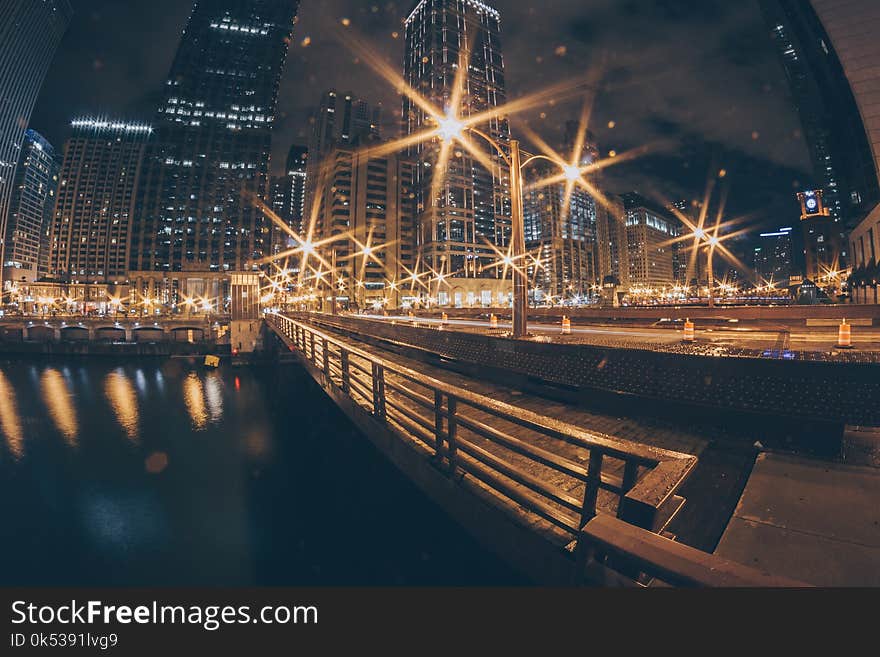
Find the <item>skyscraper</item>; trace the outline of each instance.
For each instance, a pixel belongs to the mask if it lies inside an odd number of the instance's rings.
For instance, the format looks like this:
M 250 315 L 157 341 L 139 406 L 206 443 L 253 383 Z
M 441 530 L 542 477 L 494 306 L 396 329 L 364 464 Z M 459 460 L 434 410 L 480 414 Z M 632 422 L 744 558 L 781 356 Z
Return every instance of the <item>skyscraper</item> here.
M 503 269 L 492 265 L 499 259 L 492 246 L 505 251 L 511 239 L 511 212 L 509 175 L 501 157 L 494 150 L 480 141 L 493 163 L 489 171 L 461 149 L 454 149 L 445 171 L 438 171 L 439 140 L 413 147 L 410 158 L 419 163 L 417 183 L 420 217 L 419 243 L 422 266 L 448 276 L 472 279 L 501 277 Z M 420 0 L 406 20 L 404 76 L 407 83 L 436 107 L 466 117 L 494 109 L 506 103 L 504 64 L 501 47 L 501 18 L 499 12 L 479 0 Z M 436 128 L 433 118 L 414 102 L 405 97 L 403 108 L 404 131 L 408 136 Z M 506 118 L 493 118 L 478 127 L 505 149 L 509 148 L 510 132 Z M 460 107 L 449 107 L 461 66 L 466 66 Z M 443 185 L 432 186 L 434 176 L 443 176 Z
M 527 250 L 538 257 L 541 267 L 531 267 L 530 276 L 538 289 L 552 296 L 587 297 L 604 276 L 600 268 L 598 229 L 599 215 L 602 210 L 598 202 L 581 185 L 575 185 L 570 194 L 566 194 L 568 185 L 564 181 L 551 185 L 531 187 L 525 192 L 524 205 L 525 238 Z M 552 178 L 558 174 L 557 170 L 541 162 L 528 168 L 527 177 L 535 182 Z M 598 160 L 598 150 L 592 143 L 592 135 L 588 135 L 587 142 L 579 159 L 580 166 L 587 166 Z M 576 124 L 569 123 L 564 152 L 574 151 Z
M 21 158 L 16 171 L 5 239 L 6 246 L 3 279 L 7 281 L 22 281 L 33 282 L 39 278 L 41 241 L 46 227 L 50 225 L 55 206 L 60 167 L 54 147 L 36 131 L 29 130 L 25 134 Z
M 616 284 L 626 289 L 629 285 L 629 276 L 626 223 L 626 213 L 623 200 L 616 196 L 609 196 L 608 201 L 608 206 L 599 208 L 597 220 L 597 233 L 599 266 L 603 285 L 608 278 L 615 280 Z
M 319 224 L 321 218 L 312 214 L 316 201 L 316 196 L 320 194 L 334 166 L 332 155 L 337 147 L 350 147 L 379 141 L 381 137 L 381 108 L 372 106 L 367 100 L 356 98 L 350 93 L 340 93 L 334 90 L 328 90 L 322 94 L 319 106 L 312 118 L 313 122 L 308 151 L 309 155 L 307 163 L 305 197 L 304 201 L 305 211 L 302 230 L 305 237 L 313 237 L 325 234 L 325 227 Z
M 829 219 L 830 211 L 824 204 L 822 190 L 800 192 L 798 196 L 801 206 L 801 225 L 803 234 L 804 274 L 806 278 L 824 288 L 830 283 L 829 276 L 836 273 L 840 267 L 840 256 L 841 252 L 839 234 Z
M 48 278 L 66 283 L 122 283 L 127 279 L 129 238 L 136 187 L 145 149 L 153 131 L 149 125 L 85 118 L 72 121 L 73 134 L 66 144 L 54 216 L 49 233 Z
M 378 304 L 399 307 L 404 300 L 408 288 L 402 283 L 414 266 L 414 232 L 416 213 L 416 199 L 414 187 L 414 164 L 397 152 L 377 157 L 353 145 L 338 145 L 326 159 L 327 172 L 316 190 L 317 225 L 321 230 L 314 236 L 320 240 L 334 238 L 332 244 L 322 248 L 322 256 L 326 262 L 336 261 L 336 281 L 338 296 L 363 308 Z
M 17 164 L 20 160 L 24 135 L 46 74 L 72 16 L 72 8 L 67 0 L 4 0 L 0 5 L 0 237 L 4 237 Z M 0 262 L 6 262 L 5 240 L 0 250 Z
M 323 94 L 318 111 L 313 118 L 314 123 L 309 151 L 313 153 L 325 153 L 338 144 L 348 145 L 358 142 L 381 139 L 381 107 L 373 107 L 368 101 L 354 97 L 351 93 L 341 94 L 334 90 L 329 90 Z
M 193 287 L 203 287 L 208 278 L 213 286 L 230 271 L 254 270 L 270 250 L 270 229 L 257 202 L 269 196 L 269 162 L 279 85 L 292 33 L 299 0 L 201 0 L 195 4 L 165 85 L 164 96 L 156 117 L 156 138 L 148 150 L 140 179 L 132 231 L 130 265 L 140 293 L 151 294 L 150 287 L 163 286 L 156 296 L 161 302 L 175 304 L 186 282 L 179 272 L 201 272 Z
M 880 78 L 875 65 L 880 53 L 876 32 L 880 22 L 880 5 L 872 0 L 761 0 L 761 5 L 783 63 L 803 126 L 803 132 L 813 165 L 815 182 L 819 184 L 832 220 L 840 225 L 836 232 L 841 233 L 857 224 L 880 202 L 880 185 L 877 180 L 880 169 L 880 125 L 877 118 L 880 107 L 876 91 Z
M 788 284 L 793 271 L 793 262 L 794 248 L 792 227 L 783 227 L 776 231 L 760 234 L 760 242 L 754 251 L 754 263 L 756 284 L 760 286 L 772 284 L 784 289 Z
M 627 252 L 629 283 L 634 286 L 646 286 L 652 288 L 670 286 L 676 283 L 673 246 L 681 232 L 680 221 L 669 216 L 666 211 L 654 205 L 637 194 L 626 194 L 624 198 L 626 213 Z
M 303 233 L 303 222 L 305 215 L 306 192 L 309 149 L 303 146 L 294 145 L 289 152 L 284 175 L 272 179 L 271 206 L 276 215 L 291 229 L 298 234 Z M 274 255 L 297 247 L 288 232 L 273 224 L 272 228 L 273 234 L 272 244 Z

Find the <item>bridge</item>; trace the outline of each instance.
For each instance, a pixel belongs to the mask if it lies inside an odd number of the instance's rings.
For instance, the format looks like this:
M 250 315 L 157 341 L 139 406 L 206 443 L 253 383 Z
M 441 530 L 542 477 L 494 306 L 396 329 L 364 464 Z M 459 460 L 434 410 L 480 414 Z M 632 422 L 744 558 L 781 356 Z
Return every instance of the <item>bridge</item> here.
M 611 364 L 607 353 L 588 369 L 604 376 L 578 388 L 561 382 L 586 368 L 583 363 L 559 369 L 571 352 L 554 361 L 556 345 L 464 333 L 436 327 L 315 314 L 270 314 L 265 320 L 276 349 L 291 353 L 370 441 L 417 485 L 483 543 L 540 584 L 719 586 L 803 586 L 798 579 L 763 571 L 713 553 L 726 530 L 755 462 L 750 432 L 722 427 L 726 420 L 715 418 L 711 438 L 705 439 L 713 414 L 724 406 L 688 401 L 690 407 L 710 410 L 691 432 L 643 417 L 639 405 L 667 403 L 648 389 L 605 391 L 630 412 L 602 414 L 566 400 L 589 391 L 601 394 L 600 383 L 614 385 L 613 373 L 626 370 Z M 854 407 L 839 405 L 833 423 L 849 422 Z M 547 395 L 548 372 L 554 374 L 556 383 Z M 762 417 L 766 409 L 756 408 L 754 417 Z
M 0 319 L 0 340 L 8 342 L 24 341 L 35 342 L 124 342 L 128 343 L 143 342 L 189 342 L 194 343 L 216 340 L 224 325 L 228 326 L 228 320 L 220 317 L 173 317 L 115 318 L 111 316 L 98 318 L 90 317 L 50 317 L 46 318 L 30 317 L 7 317 Z

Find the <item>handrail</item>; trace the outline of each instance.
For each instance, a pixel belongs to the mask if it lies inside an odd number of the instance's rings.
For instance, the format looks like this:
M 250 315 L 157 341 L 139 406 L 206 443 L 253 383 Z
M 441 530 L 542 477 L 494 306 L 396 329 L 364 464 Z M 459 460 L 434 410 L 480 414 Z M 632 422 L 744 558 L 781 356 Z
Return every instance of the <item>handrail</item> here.
M 581 555 L 582 559 L 598 563 L 608 560 L 617 567 L 632 568 L 639 572 L 673 586 L 686 587 L 807 587 L 805 583 L 771 574 L 703 552 L 682 544 L 639 529 L 629 524 L 608 516 L 596 516 L 587 523 L 582 531 L 583 544 L 593 551 L 593 555 Z
M 681 500 L 674 495 L 696 463 L 696 457 L 622 440 L 592 434 L 572 425 L 459 388 L 357 347 L 304 322 L 279 314 L 269 314 L 266 320 L 282 338 L 287 338 L 324 374 L 326 383 L 339 387 L 350 396 L 357 394 L 381 422 L 392 421 L 419 441 L 434 449 L 437 458 L 447 462 L 451 474 L 459 468 L 486 482 L 504 496 L 515 501 L 571 534 L 577 535 L 578 529 L 596 513 L 598 491 L 602 489 L 618 496 L 618 516 L 653 532 L 670 517 L 663 512 Z M 584 484 L 584 497 L 580 507 L 580 520 L 560 513 L 547 500 L 573 511 L 571 498 L 518 466 L 482 449 L 467 436 L 460 436 L 459 427 L 553 471 L 576 479 Z M 511 424 L 525 427 L 549 438 L 561 440 L 589 452 L 589 468 L 562 457 L 552 458 L 549 453 L 500 432 L 484 430 L 487 426 L 459 412 L 460 405 L 481 411 Z M 402 395 L 433 416 L 428 418 L 385 396 L 386 386 L 397 393 L 401 386 L 393 380 L 386 382 L 385 371 L 433 392 L 434 400 L 408 391 Z M 602 472 L 604 456 L 623 461 L 625 468 L 622 480 Z M 498 478 L 499 473 L 535 494 L 525 493 Z M 640 478 L 639 467 L 648 469 Z M 351 357 L 366 362 L 363 367 Z M 342 381 L 338 386 L 333 375 Z
M 524 422 L 548 433 L 563 433 L 579 442 L 584 449 L 594 447 L 604 451 L 606 455 L 616 458 L 626 459 L 639 458 L 640 465 L 655 466 L 665 460 L 696 460 L 694 456 L 638 443 L 624 439 L 612 439 L 587 432 L 573 425 L 551 419 L 531 411 L 461 389 L 427 375 L 358 348 L 318 329 L 310 326 L 308 330 L 329 343 L 344 348 L 352 354 L 364 359 L 378 364 L 410 379 L 441 391 L 479 409 L 508 416 L 513 420 L 520 419 Z M 295 323 L 300 321 L 278 314 L 268 316 L 282 318 Z
M 451 476 L 463 471 L 503 497 L 564 530 L 573 538 L 572 583 L 581 584 L 586 576 L 590 581 L 622 586 L 655 585 L 710 587 L 805 587 L 804 583 L 770 574 L 698 550 L 659 535 L 654 523 L 696 463 L 694 456 L 593 435 L 569 424 L 540 417 L 529 411 L 458 388 L 353 345 L 310 324 L 281 315 L 267 315 L 267 324 L 288 344 L 324 374 L 324 384 L 346 393 L 355 403 L 372 409 L 373 417 L 428 448 L 434 447 L 437 465 Z M 512 424 L 531 427 L 546 436 L 577 439 L 573 442 L 589 450 L 589 466 L 516 437 L 459 412 L 459 402 L 474 409 L 481 409 Z M 550 469 L 584 483 L 583 501 L 572 495 L 573 491 L 520 468 L 517 463 L 459 434 L 459 427 Z M 607 483 L 602 472 L 603 456 L 618 454 L 626 467 L 621 483 Z M 619 495 L 618 517 L 598 512 L 596 495 L 600 487 Z M 406 387 L 410 381 L 435 394 L 434 398 Z M 400 400 L 410 400 L 416 409 L 431 409 L 436 415 L 427 417 Z M 642 477 L 638 477 L 641 464 L 651 467 Z M 579 523 L 571 514 L 581 511 Z M 385 399 L 386 389 L 396 392 Z M 386 372 L 394 376 L 386 381 Z

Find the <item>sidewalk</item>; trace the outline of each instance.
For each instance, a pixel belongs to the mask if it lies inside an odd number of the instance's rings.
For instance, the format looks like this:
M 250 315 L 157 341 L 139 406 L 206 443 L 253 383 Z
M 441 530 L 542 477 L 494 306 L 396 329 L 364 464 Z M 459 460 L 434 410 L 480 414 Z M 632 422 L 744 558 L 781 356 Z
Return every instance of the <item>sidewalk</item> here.
M 737 508 L 715 554 L 753 567 L 821 586 L 880 586 L 880 469 L 844 465 L 785 455 L 764 453 L 760 455 Z

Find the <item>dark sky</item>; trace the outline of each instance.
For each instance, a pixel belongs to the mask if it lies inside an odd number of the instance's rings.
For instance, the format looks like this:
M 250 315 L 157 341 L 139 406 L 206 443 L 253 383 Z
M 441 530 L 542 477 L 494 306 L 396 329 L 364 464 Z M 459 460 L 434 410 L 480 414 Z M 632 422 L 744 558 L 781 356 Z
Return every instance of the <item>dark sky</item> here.
M 755 213 L 756 229 L 795 222 L 798 212 L 793 192 L 810 182 L 808 157 L 784 77 L 755 0 L 495 0 L 494 5 L 501 13 L 508 94 L 514 98 L 600 68 L 605 84 L 595 101 L 591 126 L 603 151 L 622 151 L 663 138 L 672 140 L 663 151 L 608 171 L 606 185 L 613 191 L 638 190 L 650 196 L 693 199 L 701 196 L 709 171 L 726 170 L 732 214 Z M 71 0 L 77 14 L 46 82 L 31 125 L 59 146 L 66 139 L 68 121 L 75 115 L 97 113 L 150 121 L 191 5 L 190 0 Z M 403 56 L 402 22 L 414 1 L 303 0 L 281 93 L 273 163 L 279 166 L 293 141 L 307 142 L 309 113 L 325 89 L 349 90 L 370 101 L 383 103 L 391 137 L 400 103 L 392 89 L 339 42 L 346 29 L 360 33 L 399 71 Z M 579 103 L 560 102 L 522 118 L 554 144 L 560 138 L 562 124 L 579 115 Z M 342 18 L 350 19 L 350 28 L 340 28 Z

